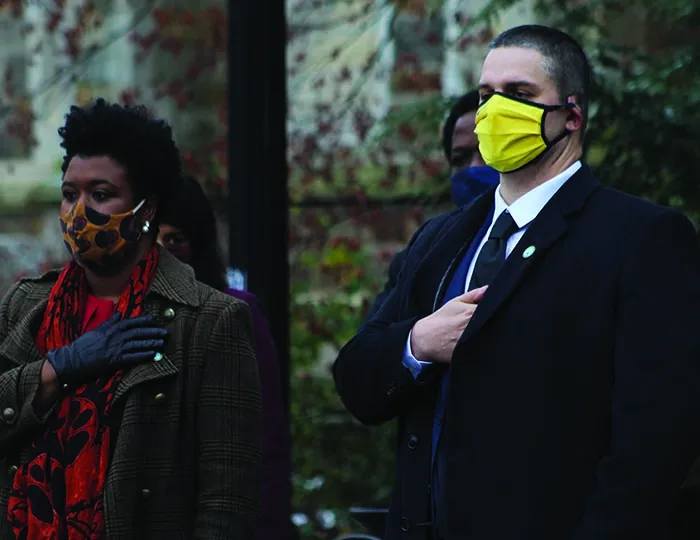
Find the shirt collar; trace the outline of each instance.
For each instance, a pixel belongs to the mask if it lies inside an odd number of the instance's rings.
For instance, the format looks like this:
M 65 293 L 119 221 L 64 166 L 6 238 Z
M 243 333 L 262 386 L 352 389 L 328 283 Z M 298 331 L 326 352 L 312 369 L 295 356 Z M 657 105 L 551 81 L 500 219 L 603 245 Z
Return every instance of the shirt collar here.
M 502 212 L 507 210 L 513 218 L 519 229 L 523 228 L 533 221 L 548 202 L 565 183 L 582 167 L 581 161 L 577 161 L 565 170 L 551 179 L 546 181 L 525 194 L 519 198 L 512 204 L 508 206 L 500 194 L 500 187 L 494 191 L 494 222 Z

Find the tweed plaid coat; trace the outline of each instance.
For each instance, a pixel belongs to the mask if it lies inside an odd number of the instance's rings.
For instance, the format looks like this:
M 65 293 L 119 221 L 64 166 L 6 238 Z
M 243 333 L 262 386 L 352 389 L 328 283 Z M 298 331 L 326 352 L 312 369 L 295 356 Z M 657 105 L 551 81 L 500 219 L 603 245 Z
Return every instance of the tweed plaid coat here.
M 127 370 L 116 391 L 113 406 L 122 410 L 104 495 L 106 527 L 109 540 L 160 539 L 252 540 L 259 506 L 260 464 L 260 399 L 258 373 L 253 350 L 250 316 L 247 305 L 195 281 L 193 271 L 162 249 L 157 272 L 145 302 L 144 312 L 152 314 L 170 333 L 163 358 Z M 38 278 L 24 279 L 12 288 L 0 305 L 0 508 L 0 540 L 14 538 L 6 516 L 12 476 L 24 459 L 32 440 L 41 432 L 44 419 L 36 417 L 31 404 L 39 384 L 42 359 L 34 343 L 51 288 L 59 272 L 50 272 Z

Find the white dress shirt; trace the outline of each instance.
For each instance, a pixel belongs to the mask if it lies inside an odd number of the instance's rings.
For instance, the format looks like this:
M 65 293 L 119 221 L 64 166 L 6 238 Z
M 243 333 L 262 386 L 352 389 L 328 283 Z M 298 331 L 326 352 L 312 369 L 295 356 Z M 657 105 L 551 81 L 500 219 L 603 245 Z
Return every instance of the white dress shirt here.
M 465 292 L 467 292 L 479 253 L 488 239 L 490 233 L 498 217 L 505 211 L 510 213 L 518 227 L 517 231 L 508 239 L 506 247 L 506 258 L 511 254 L 531 223 L 556 193 L 582 166 L 579 160 L 558 175 L 536 187 L 519 198 L 509 206 L 505 203 L 500 193 L 500 186 L 494 192 L 494 211 L 492 221 L 487 231 L 476 250 L 469 267 L 465 283 Z M 423 367 L 432 363 L 419 360 L 413 355 L 410 344 L 412 334 L 409 334 L 404 353 L 403 365 L 410 370 L 414 377 L 418 377 Z

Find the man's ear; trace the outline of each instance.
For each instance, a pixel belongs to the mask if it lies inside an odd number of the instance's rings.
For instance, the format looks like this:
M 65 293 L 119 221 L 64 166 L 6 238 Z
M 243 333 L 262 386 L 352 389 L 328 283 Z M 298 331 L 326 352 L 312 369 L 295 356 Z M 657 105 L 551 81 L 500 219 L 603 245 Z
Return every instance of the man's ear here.
M 577 101 L 575 96 L 570 96 L 567 101 L 569 105 L 568 113 L 566 123 L 566 129 L 571 132 L 581 131 L 583 124 L 583 113 Z

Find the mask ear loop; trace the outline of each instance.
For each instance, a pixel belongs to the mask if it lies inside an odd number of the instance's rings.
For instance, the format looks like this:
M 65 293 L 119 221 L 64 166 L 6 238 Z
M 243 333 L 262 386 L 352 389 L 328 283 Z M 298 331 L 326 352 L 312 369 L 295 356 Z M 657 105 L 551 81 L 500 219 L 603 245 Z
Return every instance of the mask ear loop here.
M 132 211 L 133 214 L 135 214 L 142 208 L 146 201 L 145 197 Z
M 149 220 L 146 220 L 143 224 L 141 228 L 141 232 L 146 235 L 150 230 L 151 224 Z M 138 211 L 143 207 L 146 201 L 145 197 L 132 211 L 132 214 L 135 216 Z
M 565 128 L 563 132 L 550 141 L 547 139 L 545 132 L 545 122 L 547 113 L 561 109 L 566 109 L 571 110 L 577 107 L 575 102 L 569 102 L 564 105 L 557 105 L 549 106 L 544 109 L 541 122 L 541 136 L 547 147 L 548 148 L 554 145 L 572 133 L 569 129 Z

